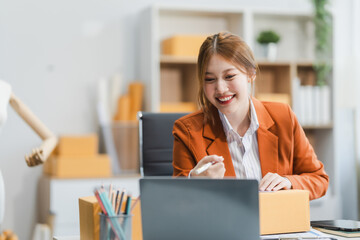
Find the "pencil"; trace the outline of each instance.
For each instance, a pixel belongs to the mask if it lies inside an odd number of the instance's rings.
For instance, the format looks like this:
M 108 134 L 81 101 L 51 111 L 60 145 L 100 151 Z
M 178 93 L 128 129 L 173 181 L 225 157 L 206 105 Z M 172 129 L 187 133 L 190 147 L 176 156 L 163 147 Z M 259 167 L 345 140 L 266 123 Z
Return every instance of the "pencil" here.
M 99 195 L 99 191 L 96 189 L 95 188 L 94 193 L 96 198 L 98 202 L 103 213 L 103 214 L 108 215 L 108 214 L 101 200 Z
M 127 200 L 126 202 L 124 214 L 126 215 L 130 214 L 131 200 L 131 195 L 130 192 L 127 196 Z
M 111 200 L 112 206 L 115 212 L 115 203 L 116 205 L 115 199 L 116 195 L 115 190 L 112 190 L 112 196 Z
M 120 201 L 119 206 L 117 210 L 117 215 L 119 215 L 121 211 L 121 207 L 122 205 L 125 192 L 125 189 L 123 189 L 120 196 Z
M 116 201 L 115 208 L 115 212 L 117 215 L 119 207 L 120 203 L 120 189 L 118 189 L 116 194 L 116 198 L 115 203 Z
M 109 200 L 111 200 L 112 188 L 112 184 L 110 184 L 109 189 L 109 195 L 108 196 Z

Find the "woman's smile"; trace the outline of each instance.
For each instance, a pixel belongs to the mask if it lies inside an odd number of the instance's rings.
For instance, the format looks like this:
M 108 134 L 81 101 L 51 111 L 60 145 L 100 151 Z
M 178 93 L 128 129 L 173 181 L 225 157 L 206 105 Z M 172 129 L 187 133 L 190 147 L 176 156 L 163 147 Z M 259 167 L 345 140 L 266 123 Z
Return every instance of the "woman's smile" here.
M 220 104 L 225 105 L 231 103 L 229 102 L 233 102 L 232 101 L 236 95 L 237 94 L 232 94 L 234 95 L 230 95 L 220 96 L 216 97 L 216 99 Z

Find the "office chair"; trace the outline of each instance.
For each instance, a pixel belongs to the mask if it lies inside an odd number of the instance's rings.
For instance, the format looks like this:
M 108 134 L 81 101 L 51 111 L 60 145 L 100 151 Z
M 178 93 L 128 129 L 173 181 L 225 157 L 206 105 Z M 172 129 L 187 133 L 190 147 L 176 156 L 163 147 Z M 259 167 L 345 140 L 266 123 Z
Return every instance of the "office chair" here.
M 140 161 L 140 170 L 141 176 L 172 176 L 173 172 L 172 160 L 173 144 L 173 138 L 172 131 L 175 120 L 187 114 L 185 113 L 160 113 L 138 112 L 139 126 L 139 139 Z

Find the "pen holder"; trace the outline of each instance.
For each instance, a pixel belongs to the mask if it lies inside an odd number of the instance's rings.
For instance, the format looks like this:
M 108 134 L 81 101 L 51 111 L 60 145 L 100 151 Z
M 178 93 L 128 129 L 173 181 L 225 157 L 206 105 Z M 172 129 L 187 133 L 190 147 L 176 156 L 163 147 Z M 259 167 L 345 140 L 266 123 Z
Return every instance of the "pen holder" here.
M 114 216 L 107 216 L 103 214 L 100 214 L 100 240 L 131 240 L 132 226 L 131 227 L 132 221 L 132 215 L 127 215 L 123 214 Z

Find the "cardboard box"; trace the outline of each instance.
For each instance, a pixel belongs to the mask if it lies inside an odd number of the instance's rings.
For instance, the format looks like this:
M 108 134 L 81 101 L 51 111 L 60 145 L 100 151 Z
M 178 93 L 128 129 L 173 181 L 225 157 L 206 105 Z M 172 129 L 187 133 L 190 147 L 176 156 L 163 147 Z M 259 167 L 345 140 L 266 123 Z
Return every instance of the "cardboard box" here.
M 275 192 L 260 192 L 259 196 L 260 228 L 260 235 L 269 234 L 276 234 L 296 232 L 309 231 L 310 229 L 310 219 L 309 196 L 308 190 L 282 190 Z
M 195 103 L 191 102 L 182 102 L 174 103 L 166 102 L 162 102 L 160 106 L 160 112 L 193 112 L 197 110 L 197 107 Z
M 185 56 L 197 56 L 200 48 L 207 36 L 199 35 L 176 35 L 172 37 L 162 41 L 162 52 L 164 55 Z
M 111 177 L 111 169 L 110 158 L 105 154 L 100 155 L 90 156 L 89 157 L 77 156 L 70 157 L 64 156 L 56 156 L 52 155 L 44 164 L 43 171 L 44 173 L 55 177 L 64 178 L 90 177 Z
M 255 97 L 261 101 L 265 101 L 278 102 L 285 103 L 289 105 L 291 104 L 291 97 L 289 94 L 281 93 L 260 93 Z
M 129 90 L 130 103 L 129 116 L 130 120 L 136 121 L 137 119 L 137 112 L 142 110 L 143 94 L 144 89 L 144 85 L 140 82 L 133 82 L 129 84 Z
M 80 227 L 80 240 L 98 240 L 100 231 L 100 219 L 99 215 L 101 211 L 99 205 L 95 196 L 91 196 L 87 197 L 79 198 L 79 205 Z M 132 212 L 132 239 L 138 240 L 142 240 L 142 230 L 141 217 L 141 213 L 140 200 L 134 208 Z M 122 205 L 122 210 L 124 210 L 125 204 Z M 133 199 L 132 203 L 134 203 L 136 199 Z
M 79 198 L 79 202 L 80 232 L 80 239 L 83 240 L 99 240 L 100 223 L 100 219 L 99 214 L 101 210 L 100 206 L 95 196 L 88 196 L 90 197 L 85 197 Z
M 138 122 L 132 121 L 126 122 L 117 122 L 112 124 L 112 131 L 114 143 L 116 150 L 118 162 L 120 169 L 119 171 L 123 173 L 138 173 L 140 168 L 139 153 L 139 137 Z
M 113 119 L 116 121 L 129 121 L 130 117 L 129 115 L 130 113 L 130 98 L 128 94 L 121 96 L 118 99 L 117 112 Z
M 181 73 L 180 69 L 176 68 L 162 68 L 160 72 L 161 98 L 160 96 L 161 102 L 177 102 L 181 101 L 182 95 L 182 84 Z
M 88 134 L 90 135 L 68 136 L 62 136 L 59 138 L 59 142 L 55 150 L 55 154 L 61 156 L 95 156 L 98 152 L 98 136 L 95 134 Z

